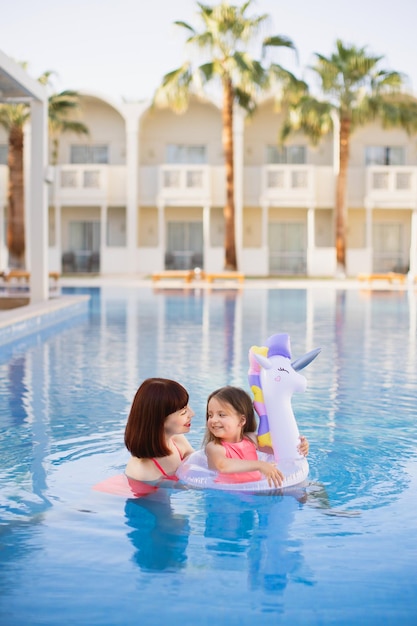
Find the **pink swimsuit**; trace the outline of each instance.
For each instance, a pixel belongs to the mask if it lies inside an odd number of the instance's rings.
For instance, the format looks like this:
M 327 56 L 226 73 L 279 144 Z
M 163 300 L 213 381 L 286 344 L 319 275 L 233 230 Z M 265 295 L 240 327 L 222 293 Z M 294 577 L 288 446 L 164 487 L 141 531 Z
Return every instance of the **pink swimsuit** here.
M 173 475 L 168 475 L 159 463 L 155 458 L 151 458 L 150 460 L 152 461 L 161 473 L 163 478 L 167 480 L 175 481 L 179 480 L 177 476 L 175 474 Z M 183 459 L 183 457 L 177 445 L 173 442 L 172 442 L 176 448 L 179 454 L 181 462 Z
M 220 442 L 226 450 L 226 457 L 231 458 L 247 460 L 258 460 L 255 444 L 250 440 L 244 437 L 241 442 L 235 443 Z M 228 483 L 233 483 L 254 482 L 262 479 L 262 474 L 258 471 L 252 471 L 253 472 L 227 473 L 219 473 L 215 481 L 215 482 Z

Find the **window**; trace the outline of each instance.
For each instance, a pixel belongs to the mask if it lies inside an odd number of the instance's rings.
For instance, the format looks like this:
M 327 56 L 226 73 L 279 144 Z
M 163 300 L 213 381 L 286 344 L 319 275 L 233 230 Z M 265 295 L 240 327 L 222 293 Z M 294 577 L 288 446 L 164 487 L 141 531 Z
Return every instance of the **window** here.
M 6 144 L 0 144 L 0 165 L 7 165 L 8 161 L 8 145 Z
M 284 146 L 280 147 L 276 145 L 268 145 L 266 159 L 268 164 L 306 164 L 306 146 L 298 145 Z
M 202 164 L 207 162 L 206 153 L 206 146 L 202 145 L 169 144 L 166 147 L 166 162 L 169 164 Z
M 71 145 L 70 162 L 73 164 L 106 164 L 109 162 L 108 157 L 108 145 Z
M 405 149 L 401 146 L 367 146 L 365 149 L 365 162 L 366 166 L 375 165 L 405 165 Z

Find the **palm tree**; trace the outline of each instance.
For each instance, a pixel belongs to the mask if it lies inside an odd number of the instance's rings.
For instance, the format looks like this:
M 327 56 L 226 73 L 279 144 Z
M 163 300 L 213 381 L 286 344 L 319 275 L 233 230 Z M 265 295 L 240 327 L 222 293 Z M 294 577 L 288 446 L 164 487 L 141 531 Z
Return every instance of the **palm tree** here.
M 61 92 L 53 94 L 48 98 L 48 123 L 49 137 L 52 143 L 51 164 L 55 166 L 58 160 L 59 142 L 60 135 L 70 132 L 80 135 L 84 134 L 88 135 L 89 131 L 86 125 L 79 121 L 67 117 L 72 113 L 77 113 L 80 107 L 79 96 L 77 92 L 72 90 L 65 90 Z M 38 79 L 42 84 L 47 85 L 51 76 L 51 72 L 46 72 Z
M 234 165 L 233 125 L 234 105 L 237 104 L 249 113 L 254 111 L 256 97 L 260 90 L 267 89 L 274 78 L 290 82 L 294 77 L 280 65 L 272 63 L 265 65 L 252 57 L 248 50 L 255 41 L 262 25 L 268 18 L 267 14 L 247 17 L 246 13 L 253 0 L 248 0 L 240 7 L 232 5 L 225 1 L 215 6 L 210 6 L 197 2 L 199 8 L 198 17 L 202 20 L 203 28 L 200 33 L 184 21 L 176 21 L 175 24 L 185 29 L 189 35 L 186 43 L 195 47 L 200 55 L 207 54 L 206 61 L 195 68 L 190 60 L 184 63 L 181 67 L 165 75 L 154 97 L 154 104 L 165 106 L 169 105 L 177 114 L 186 111 L 191 94 L 204 85 L 213 81 L 220 84 L 222 95 L 222 138 L 225 164 L 226 186 L 226 202 L 224 207 L 225 237 L 225 260 L 224 265 L 226 270 L 237 270 L 235 234 Z M 291 40 L 282 36 L 271 36 L 264 39 L 262 43 L 263 61 L 267 49 L 271 47 L 283 47 L 295 49 Z
M 336 118 L 339 131 L 339 164 L 336 185 L 335 212 L 335 234 L 337 273 L 344 276 L 346 272 L 346 239 L 347 205 L 346 196 L 350 143 L 351 136 L 355 129 L 376 119 L 380 120 L 384 128 L 393 127 L 402 127 L 409 133 L 417 129 L 417 101 L 401 92 L 405 85 L 405 76 L 398 72 L 381 69 L 380 63 L 384 57 L 368 54 L 365 47 L 359 48 L 353 45 L 346 45 L 337 39 L 335 52 L 329 57 L 316 53 L 316 63 L 312 68 L 319 80 L 319 86 L 325 99 L 319 99 L 311 95 L 306 84 L 298 83 L 298 89 L 287 102 L 287 116 L 282 128 L 281 141 L 285 140 L 292 131 L 301 130 L 309 136 L 313 144 L 317 144 L 321 137 L 335 127 L 332 121 Z
M 24 142 L 23 129 L 30 115 L 30 107 L 25 104 L 16 104 L 10 105 L 0 104 L 0 124 L 5 128 L 9 135 L 8 142 L 8 167 L 9 171 L 8 188 L 7 238 L 7 243 L 9 254 L 9 267 L 24 268 L 25 238 L 24 209 L 23 150 Z
M 24 164 L 23 160 L 24 142 L 24 127 L 30 117 L 30 105 L 25 103 L 18 104 L 0 104 L 0 125 L 4 127 L 9 134 L 8 149 L 8 162 L 9 174 L 8 197 L 7 230 L 7 243 L 9 254 L 9 266 L 13 268 L 25 268 L 25 230 L 24 207 Z M 68 119 L 68 113 L 77 110 L 79 106 L 78 95 L 73 91 L 65 91 L 50 96 L 48 102 L 49 132 L 53 144 L 52 161 L 56 165 L 59 135 L 69 131 L 77 133 L 88 134 L 88 128 L 80 122 Z M 52 72 L 46 72 L 38 79 L 44 86 L 48 84 Z M 21 64 L 26 68 L 26 63 Z

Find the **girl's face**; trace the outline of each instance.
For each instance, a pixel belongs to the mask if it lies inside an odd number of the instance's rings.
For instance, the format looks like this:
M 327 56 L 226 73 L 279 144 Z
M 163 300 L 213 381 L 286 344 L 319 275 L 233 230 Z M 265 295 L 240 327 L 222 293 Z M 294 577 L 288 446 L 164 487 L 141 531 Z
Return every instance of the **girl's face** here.
M 207 427 L 212 435 L 227 442 L 234 443 L 241 441 L 242 437 L 243 427 L 246 421 L 245 416 L 240 414 L 229 404 L 224 402 L 220 402 L 215 396 L 209 400 L 207 414 Z
M 183 408 L 173 413 L 168 415 L 165 421 L 164 426 L 165 435 L 169 437 L 169 436 L 188 433 L 190 430 L 192 417 L 195 415 L 192 409 L 188 405 Z

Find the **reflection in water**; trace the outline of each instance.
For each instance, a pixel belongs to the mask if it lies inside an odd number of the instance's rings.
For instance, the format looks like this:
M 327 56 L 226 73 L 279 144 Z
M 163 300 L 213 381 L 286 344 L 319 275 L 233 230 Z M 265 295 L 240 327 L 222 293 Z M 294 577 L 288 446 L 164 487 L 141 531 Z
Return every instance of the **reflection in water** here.
M 145 498 L 127 500 L 125 507 L 126 524 L 130 529 L 128 536 L 135 549 L 133 558 L 142 571 L 153 571 L 176 570 L 185 567 L 187 558 L 186 553 L 190 529 L 188 517 L 174 512 L 170 500 L 170 494 L 167 489 L 160 489 L 157 493 Z
M 314 584 L 313 575 L 304 562 L 302 541 L 292 537 L 291 529 L 297 512 L 303 505 L 301 501 L 305 501 L 305 490 L 298 490 L 283 496 L 264 496 L 244 494 L 235 494 L 213 490 L 202 491 L 198 516 L 201 520 L 205 542 L 201 544 L 207 552 L 206 567 L 210 564 L 210 570 L 225 573 L 232 571 L 247 571 L 247 590 L 257 590 L 272 596 L 275 608 L 280 605 L 282 596 L 289 582 L 293 581 L 310 586 Z M 125 507 L 125 523 L 129 530 L 128 537 L 135 549 L 133 559 L 142 571 L 147 572 L 180 570 L 186 567 L 191 525 L 188 516 L 176 513 L 171 501 L 172 493 L 169 489 L 162 489 L 148 497 L 127 500 Z
M 304 560 L 302 542 L 298 539 L 291 539 L 291 529 L 299 504 L 295 498 L 285 496 L 281 498 L 275 498 L 271 506 L 258 509 L 259 527 L 251 550 L 254 554 L 251 564 L 251 585 L 253 589 L 262 588 L 265 592 L 274 594 L 277 602 L 279 595 L 283 594 L 289 582 L 294 580 L 305 585 L 314 585 L 313 574 L 307 567 Z
M 24 403 L 28 390 L 25 381 L 25 368 L 26 360 L 25 356 L 18 356 L 10 361 L 8 365 L 8 377 L 9 381 L 8 388 L 8 398 L 10 413 L 14 426 L 22 425 L 27 417 L 27 413 Z
M 251 496 L 243 494 L 235 494 L 214 492 L 206 492 L 204 498 L 206 519 L 204 537 L 213 540 L 208 542 L 206 548 L 212 561 L 211 568 L 216 571 L 232 570 L 236 571 L 242 568 L 241 561 L 236 557 L 243 556 L 247 558 L 247 586 L 249 590 L 258 590 L 272 596 L 275 611 L 281 605 L 282 597 L 288 583 L 293 580 L 309 586 L 314 584 L 313 575 L 304 562 L 302 541 L 291 537 L 291 529 L 297 512 L 302 505 L 299 501 L 300 493 L 278 496 Z

